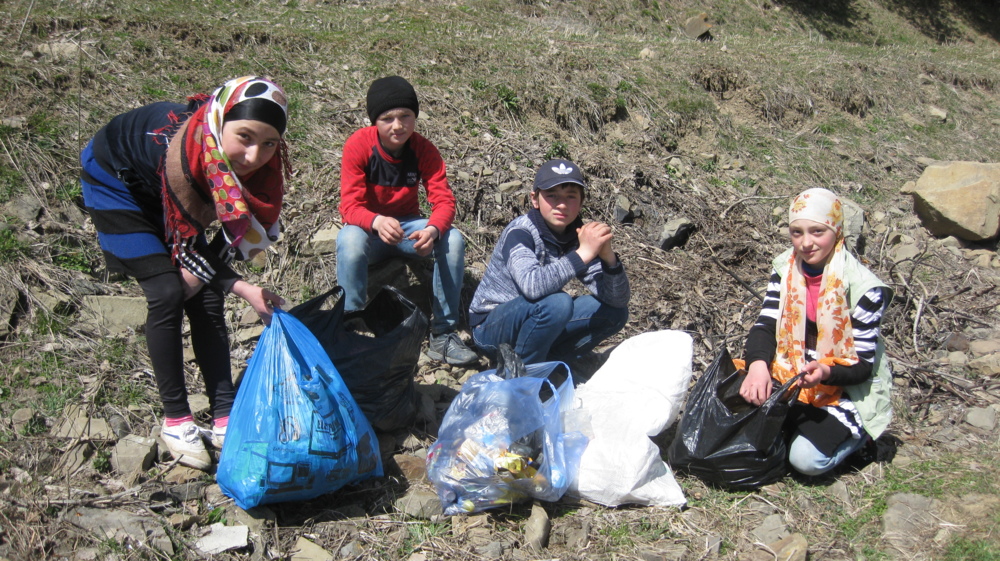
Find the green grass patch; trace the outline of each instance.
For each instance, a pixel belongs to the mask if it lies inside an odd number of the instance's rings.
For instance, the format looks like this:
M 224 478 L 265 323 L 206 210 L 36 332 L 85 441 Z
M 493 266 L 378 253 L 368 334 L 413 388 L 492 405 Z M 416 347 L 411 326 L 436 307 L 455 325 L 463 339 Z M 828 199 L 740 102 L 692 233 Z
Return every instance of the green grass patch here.
M 4 229 L 0 231 L 0 264 L 11 263 L 29 254 L 29 247 L 26 243 L 19 241 L 12 230 Z

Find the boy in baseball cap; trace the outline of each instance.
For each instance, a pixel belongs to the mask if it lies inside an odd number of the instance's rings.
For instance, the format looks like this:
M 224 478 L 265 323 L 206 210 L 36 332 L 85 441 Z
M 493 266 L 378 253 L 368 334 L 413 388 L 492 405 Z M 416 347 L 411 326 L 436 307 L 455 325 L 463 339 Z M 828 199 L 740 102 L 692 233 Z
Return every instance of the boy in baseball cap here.
M 434 145 L 414 130 L 420 102 L 412 85 L 402 77 L 392 76 L 374 80 L 367 93 L 366 110 L 372 126 L 359 129 L 345 142 L 342 159 L 340 211 L 344 226 L 337 238 L 337 279 L 345 294 L 345 310 L 350 311 L 364 308 L 367 300 L 368 265 L 396 256 L 412 259 L 434 258 L 431 337 L 428 354 L 432 359 L 455 365 L 469 364 L 478 360 L 478 355 L 466 346 L 457 333 L 464 268 L 464 240 L 458 230 L 451 227 L 456 213 L 455 197 L 447 181 L 444 161 Z M 418 196 L 421 182 L 431 207 L 430 217 L 422 218 Z
M 512 221 L 501 234 L 487 269 L 470 306 L 469 321 L 477 347 L 492 358 L 496 358 L 499 344 L 508 343 L 526 364 L 554 360 L 572 360 L 580 357 L 623 328 L 627 320 L 630 288 L 624 268 L 612 246 L 613 233 L 609 225 L 599 222 L 582 223 L 580 214 L 587 186 L 578 166 L 568 160 L 554 159 L 543 164 L 536 174 L 531 194 L 532 210 Z M 579 279 L 592 293 L 574 298 L 562 289 L 574 277 Z

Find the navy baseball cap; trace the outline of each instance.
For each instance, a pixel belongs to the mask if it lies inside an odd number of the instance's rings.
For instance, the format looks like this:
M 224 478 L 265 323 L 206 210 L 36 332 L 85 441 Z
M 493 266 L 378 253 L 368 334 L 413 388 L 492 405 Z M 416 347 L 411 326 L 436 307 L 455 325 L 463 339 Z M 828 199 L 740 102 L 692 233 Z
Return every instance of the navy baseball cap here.
M 559 185 L 567 183 L 580 185 L 584 190 L 588 187 L 584 181 L 581 171 L 577 165 L 565 159 L 552 159 L 541 165 L 535 176 L 533 190 L 547 190 Z

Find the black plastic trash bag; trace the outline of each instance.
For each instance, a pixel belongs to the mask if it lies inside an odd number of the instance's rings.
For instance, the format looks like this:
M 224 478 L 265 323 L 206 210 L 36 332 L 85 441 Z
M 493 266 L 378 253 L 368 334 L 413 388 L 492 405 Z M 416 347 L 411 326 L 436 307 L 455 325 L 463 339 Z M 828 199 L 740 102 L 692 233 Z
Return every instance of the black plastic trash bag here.
M 745 376 L 745 371 L 737 371 L 727 350 L 723 348 L 721 353 L 697 382 L 689 397 L 674 439 L 668 450 L 669 465 L 676 471 L 693 474 L 707 483 L 736 490 L 752 489 L 778 481 L 788 472 L 787 447 L 783 426 L 791 406 L 798 397 L 799 387 L 792 388 L 799 375 L 778 388 L 777 381 L 770 397 L 759 408 L 745 401 L 738 393 Z
M 414 383 L 414 377 L 422 343 L 428 331 L 428 319 L 420 309 L 393 287 L 384 286 L 364 309 L 348 313 L 344 311 L 343 289 L 339 286 L 290 310 L 315 335 L 329 355 L 355 400 L 362 409 L 374 428 L 387 431 L 410 426 L 417 412 L 417 396 Z M 332 306 L 324 306 L 331 297 L 336 299 Z

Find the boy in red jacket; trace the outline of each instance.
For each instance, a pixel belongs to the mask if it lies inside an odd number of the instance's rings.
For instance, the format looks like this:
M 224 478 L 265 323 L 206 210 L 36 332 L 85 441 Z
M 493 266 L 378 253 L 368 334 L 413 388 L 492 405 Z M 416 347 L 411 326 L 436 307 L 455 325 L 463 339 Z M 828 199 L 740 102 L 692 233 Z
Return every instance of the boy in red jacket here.
M 451 227 L 455 216 L 455 197 L 448 184 L 444 161 L 434 145 L 414 130 L 419 110 L 418 98 L 411 84 L 398 75 L 375 80 L 368 89 L 366 109 L 373 126 L 360 129 L 350 136 L 343 148 L 340 211 L 344 225 L 337 239 L 337 278 L 345 293 L 345 309 L 349 311 L 364 308 L 366 300 L 368 266 L 394 256 L 416 259 L 434 257 L 431 339 L 428 354 L 433 359 L 455 365 L 467 364 L 478 360 L 477 354 L 466 346 L 457 334 L 464 267 L 464 241 L 460 233 Z M 432 210 L 429 218 L 422 218 L 417 194 L 422 181 Z

